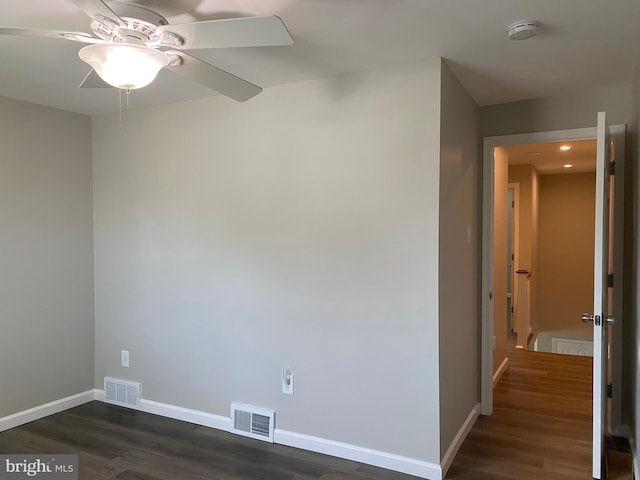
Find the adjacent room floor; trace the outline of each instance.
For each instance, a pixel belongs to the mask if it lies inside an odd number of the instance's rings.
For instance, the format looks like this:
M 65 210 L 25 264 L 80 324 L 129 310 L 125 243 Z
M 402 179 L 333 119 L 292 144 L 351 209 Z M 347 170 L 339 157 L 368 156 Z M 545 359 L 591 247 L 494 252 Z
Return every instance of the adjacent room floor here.
M 576 356 L 518 350 L 514 348 L 515 342 L 511 341 L 509 345 L 509 367 L 494 389 L 494 412 L 491 416 L 479 418 L 464 443 L 447 475 L 450 480 L 505 480 L 509 479 L 528 480 L 579 480 L 591 479 L 592 417 L 592 358 Z

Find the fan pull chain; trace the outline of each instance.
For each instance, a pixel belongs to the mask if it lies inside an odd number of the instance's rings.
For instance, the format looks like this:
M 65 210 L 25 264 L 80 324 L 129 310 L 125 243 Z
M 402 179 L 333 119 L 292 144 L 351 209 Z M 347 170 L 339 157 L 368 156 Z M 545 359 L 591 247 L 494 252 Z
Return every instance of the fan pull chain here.
M 121 131 L 122 127 L 122 93 L 123 89 L 122 88 L 118 88 L 119 96 L 119 128 Z M 131 89 L 126 88 L 128 89 L 124 89 L 126 93 L 126 101 L 125 108 L 129 108 L 129 104 Z

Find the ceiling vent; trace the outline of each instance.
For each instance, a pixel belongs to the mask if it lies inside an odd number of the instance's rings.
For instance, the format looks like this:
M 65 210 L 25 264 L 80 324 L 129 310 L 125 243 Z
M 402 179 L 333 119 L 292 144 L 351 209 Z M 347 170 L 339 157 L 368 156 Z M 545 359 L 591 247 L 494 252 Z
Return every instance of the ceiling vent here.
M 249 437 L 273 443 L 274 422 L 275 412 L 273 411 L 236 403 L 231 403 L 231 418 L 232 428 L 230 432 Z
M 105 402 L 124 406 L 133 407 L 139 406 L 141 395 L 141 384 L 137 382 L 131 382 L 123 380 L 106 377 L 104 377 Z
M 537 35 L 540 25 L 540 23 L 536 21 L 528 21 L 519 21 L 513 23 L 507 27 L 509 39 L 516 40 L 523 40 L 531 38 Z

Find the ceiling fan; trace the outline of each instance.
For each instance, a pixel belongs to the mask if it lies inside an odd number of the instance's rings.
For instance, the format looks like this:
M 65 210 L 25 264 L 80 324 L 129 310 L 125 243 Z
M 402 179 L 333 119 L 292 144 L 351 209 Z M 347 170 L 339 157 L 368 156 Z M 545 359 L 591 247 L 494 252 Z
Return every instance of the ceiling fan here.
M 58 38 L 89 44 L 79 50 L 79 57 L 93 68 L 80 84 L 81 88 L 115 87 L 128 91 L 146 86 L 154 80 L 158 72 L 164 68 L 239 101 L 246 101 L 261 92 L 262 88 L 256 85 L 186 53 L 182 50 L 235 47 L 280 46 L 293 44 L 293 40 L 282 20 L 276 16 L 247 17 L 205 21 L 172 25 L 161 15 L 137 1 L 114 1 L 106 3 L 101 0 L 70 0 L 92 19 L 90 28 L 93 33 L 56 31 L 28 28 L 0 27 L 0 35 L 19 35 Z

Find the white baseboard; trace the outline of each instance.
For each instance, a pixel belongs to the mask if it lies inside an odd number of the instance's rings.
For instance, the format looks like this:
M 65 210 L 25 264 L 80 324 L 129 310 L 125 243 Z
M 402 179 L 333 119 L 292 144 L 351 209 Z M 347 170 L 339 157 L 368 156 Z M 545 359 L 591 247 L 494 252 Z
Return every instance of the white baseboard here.
M 630 445 L 632 453 L 633 463 L 633 476 L 634 480 L 640 480 L 640 464 L 638 456 L 638 453 L 636 449 L 636 444 L 633 436 L 629 436 Z
M 274 432 L 274 443 L 280 444 L 355 461 L 421 477 L 431 480 L 442 480 L 442 474 L 439 465 L 429 463 L 418 460 L 325 439 L 277 429 Z M 231 418 L 144 399 L 141 399 L 139 407 L 125 406 L 138 410 L 230 432 L 231 426 Z M 96 390 L 96 400 L 105 401 L 104 390 Z
M 275 443 L 355 461 L 431 480 L 442 480 L 442 470 L 439 465 L 432 463 L 348 444 L 279 429 L 274 432 Z
M 95 390 L 89 390 L 84 392 L 60 399 L 52 402 L 0 418 L 0 432 L 40 419 L 89 402 L 95 399 Z
M 611 434 L 615 436 L 631 439 L 632 435 L 630 427 L 627 425 L 617 425 L 619 426 L 612 427 L 611 430 Z
M 506 357 L 504 359 L 496 371 L 493 376 L 493 387 L 495 388 L 496 385 L 508 367 L 509 359 L 510 358 Z
M 145 399 L 141 399 L 138 407 L 126 405 L 125 407 L 174 419 L 188 422 L 221 430 L 229 431 L 231 427 L 231 418 L 205 412 L 181 407 Z M 104 390 L 96 390 L 96 394 L 95 399 L 107 403 L 105 399 L 105 394 Z M 122 405 L 113 403 L 116 405 Z
M 441 462 L 443 478 L 445 476 L 464 441 L 480 414 L 481 405 L 478 402 L 471 411 L 451 443 L 444 456 Z
M 443 480 L 443 470 L 439 465 L 411 458 L 308 435 L 277 429 L 273 432 L 275 443 L 359 462 L 431 480 Z M 7 416 L 0 419 L 0 432 L 74 407 L 94 400 L 105 401 L 105 391 L 100 389 L 94 389 Z M 138 407 L 126 406 L 137 410 L 225 431 L 229 431 L 231 427 L 231 418 L 144 399 L 141 399 Z M 475 419 L 471 420 L 473 413 L 477 418 L 479 406 L 476 406 L 445 456 L 445 460 L 450 456 L 452 460 L 467 432 Z

